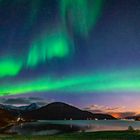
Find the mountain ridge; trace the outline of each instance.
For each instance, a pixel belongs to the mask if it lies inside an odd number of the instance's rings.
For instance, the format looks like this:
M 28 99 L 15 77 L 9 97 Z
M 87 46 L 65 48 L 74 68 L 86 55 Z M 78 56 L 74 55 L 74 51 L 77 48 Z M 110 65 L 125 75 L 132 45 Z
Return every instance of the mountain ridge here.
M 113 119 L 117 119 L 112 116 L 108 114 L 94 114 L 88 111 L 82 110 L 78 108 L 68 104 L 61 102 L 54 102 L 52 103 L 51 103 L 47 105 L 42 107 L 35 110 L 30 111 L 26 112 L 23 113 L 23 118 L 27 119 L 40 120 L 63 120 L 68 119 L 79 120 L 96 119 L 109 119 L 107 120 Z

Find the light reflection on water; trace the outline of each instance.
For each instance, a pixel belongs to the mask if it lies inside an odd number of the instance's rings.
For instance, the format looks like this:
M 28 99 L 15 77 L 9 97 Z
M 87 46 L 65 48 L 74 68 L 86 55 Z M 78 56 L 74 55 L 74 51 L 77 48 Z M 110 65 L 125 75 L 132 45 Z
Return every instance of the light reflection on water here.
M 131 126 L 135 129 L 140 129 L 140 122 L 138 121 L 114 120 L 97 120 L 99 121 L 91 120 L 71 120 L 53 121 L 48 121 L 44 120 L 46 121 L 31 122 L 18 125 L 13 126 L 9 131 L 10 132 L 17 132 L 18 134 L 29 135 L 27 134 L 34 135 L 49 135 L 61 133 L 79 132 L 90 132 L 99 131 L 116 130 L 127 130 L 129 126 Z

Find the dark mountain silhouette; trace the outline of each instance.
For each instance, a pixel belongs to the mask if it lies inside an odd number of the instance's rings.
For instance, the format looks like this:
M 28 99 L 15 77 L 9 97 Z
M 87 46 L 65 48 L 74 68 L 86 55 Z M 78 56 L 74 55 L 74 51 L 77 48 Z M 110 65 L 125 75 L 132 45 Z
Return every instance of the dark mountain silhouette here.
M 25 112 L 26 112 L 38 109 L 39 108 L 37 104 L 35 103 L 33 103 L 27 106 L 22 106 L 18 107 L 10 105 L 6 105 L 0 104 L 0 109 L 8 111 L 9 113 L 15 117 L 17 117 L 24 113 Z
M 0 127 L 2 127 L 9 124 L 11 122 L 15 120 L 16 118 L 8 111 L 4 109 L 0 109 Z
M 126 119 L 132 119 L 138 121 L 140 121 L 140 115 L 135 115 L 137 116 L 130 116 L 124 118 Z
M 22 114 L 25 119 L 38 120 L 59 120 L 70 119 L 77 120 L 94 119 L 116 119 L 112 116 L 107 114 L 94 114 L 90 112 L 86 111 L 83 111 L 77 108 L 67 104 L 59 102 L 53 102 L 55 103 L 51 103 L 45 106 L 38 109 L 26 112 L 25 112 Z
M 30 111 L 38 109 L 40 107 L 35 103 L 33 103 L 27 106 L 23 106 L 17 108 L 20 110 L 27 111 Z
M 50 104 L 49 104 L 40 108 L 35 104 L 32 104 L 28 106 L 17 107 L 4 105 L 0 104 L 0 128 L 8 125 L 12 123 L 12 122 L 16 122 L 16 121 L 19 116 L 22 118 L 24 118 L 25 121 L 38 120 L 67 120 L 71 119 L 76 120 L 96 119 L 116 119 L 110 115 L 106 114 L 94 114 L 90 112 L 81 110 L 75 107 L 64 103 L 59 102 L 55 102 Z
M 29 111 L 38 109 L 40 107 L 35 103 L 33 103 L 27 106 L 22 106 L 18 107 L 10 105 L 6 105 L 0 104 L 0 109 L 3 109 L 11 111 L 12 110 L 16 110 L 21 111 L 19 110 L 24 111 Z

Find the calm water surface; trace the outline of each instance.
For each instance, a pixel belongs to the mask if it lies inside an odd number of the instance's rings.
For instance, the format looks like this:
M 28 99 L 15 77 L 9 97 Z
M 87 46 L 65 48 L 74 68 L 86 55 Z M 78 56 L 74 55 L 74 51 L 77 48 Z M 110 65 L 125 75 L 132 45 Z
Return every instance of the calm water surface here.
M 9 132 L 15 132 L 19 134 L 28 135 L 28 134 L 33 135 L 49 135 L 61 133 L 79 132 L 90 132 L 99 131 L 116 130 L 127 130 L 129 126 L 131 126 L 135 129 L 140 129 L 140 121 L 136 121 L 120 120 L 96 120 L 98 121 L 92 120 L 65 120 L 61 121 L 45 121 L 31 122 L 18 125 L 13 126 L 10 130 L 9 128 Z

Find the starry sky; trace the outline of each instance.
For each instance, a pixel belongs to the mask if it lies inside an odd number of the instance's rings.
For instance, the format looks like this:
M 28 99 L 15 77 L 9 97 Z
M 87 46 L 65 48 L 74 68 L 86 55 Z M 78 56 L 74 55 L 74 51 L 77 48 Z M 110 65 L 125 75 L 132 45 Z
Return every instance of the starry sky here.
M 117 111 L 131 113 L 135 112 L 140 113 L 140 106 L 139 102 L 140 96 L 140 38 L 139 40 L 140 34 L 140 0 L 93 0 L 41 0 L 0 0 L 0 94 L 1 98 L 25 98 L 38 97 L 52 101 L 61 101 L 75 105 L 90 110 L 113 112 Z

